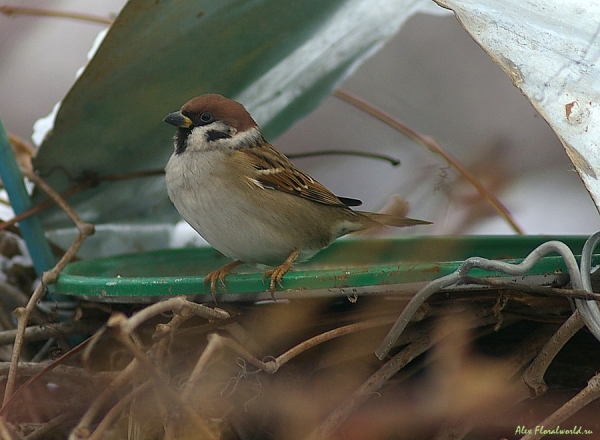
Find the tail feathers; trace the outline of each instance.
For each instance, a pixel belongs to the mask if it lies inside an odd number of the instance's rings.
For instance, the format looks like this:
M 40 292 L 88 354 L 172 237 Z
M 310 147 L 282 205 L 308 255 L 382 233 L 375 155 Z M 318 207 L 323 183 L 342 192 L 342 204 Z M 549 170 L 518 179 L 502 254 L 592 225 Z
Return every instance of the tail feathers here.
M 357 212 L 376 223 L 367 227 L 384 226 L 403 227 L 421 225 L 427 225 L 432 224 L 432 222 L 416 219 L 405 217 L 396 216 L 387 214 L 367 212 Z

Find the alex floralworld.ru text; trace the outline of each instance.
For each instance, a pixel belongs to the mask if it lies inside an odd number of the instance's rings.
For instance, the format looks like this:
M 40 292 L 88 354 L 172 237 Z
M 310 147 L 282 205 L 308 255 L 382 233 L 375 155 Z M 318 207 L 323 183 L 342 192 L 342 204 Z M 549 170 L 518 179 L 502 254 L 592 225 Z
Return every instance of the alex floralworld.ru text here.
M 586 430 L 581 427 L 583 426 L 574 426 L 571 428 L 567 429 L 557 426 L 551 429 L 546 429 L 543 425 L 537 426 L 534 428 L 528 428 L 523 425 L 518 425 L 515 431 L 515 435 L 519 434 L 524 435 L 530 434 L 553 435 L 581 435 L 592 434 L 591 430 Z

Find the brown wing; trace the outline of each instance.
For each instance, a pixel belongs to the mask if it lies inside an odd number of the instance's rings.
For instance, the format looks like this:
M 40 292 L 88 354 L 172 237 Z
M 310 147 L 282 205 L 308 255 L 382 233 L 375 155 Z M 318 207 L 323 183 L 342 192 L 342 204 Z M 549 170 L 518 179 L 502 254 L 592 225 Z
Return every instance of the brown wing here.
M 253 180 L 262 187 L 280 191 L 295 195 L 316 202 L 328 205 L 347 207 L 344 203 L 323 185 L 316 181 L 307 174 L 296 168 L 288 158 L 265 141 L 259 148 L 252 148 L 239 150 L 247 155 L 256 172 Z

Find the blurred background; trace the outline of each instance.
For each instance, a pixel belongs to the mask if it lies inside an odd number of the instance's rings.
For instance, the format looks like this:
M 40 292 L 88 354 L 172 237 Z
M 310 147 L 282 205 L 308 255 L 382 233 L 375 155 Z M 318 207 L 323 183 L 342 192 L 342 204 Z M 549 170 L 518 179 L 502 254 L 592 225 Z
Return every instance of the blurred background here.
M 417 14 L 381 49 L 354 71 L 339 87 L 371 103 L 426 136 L 432 137 L 497 195 L 526 234 L 590 234 L 599 229 L 598 212 L 555 134 L 508 78 L 447 11 L 433 6 L 434 15 Z M 488 431 L 472 438 L 510 437 L 518 425 L 533 428 L 556 407 L 581 390 L 597 370 L 596 341 L 588 332 L 580 332 L 553 364 L 547 377 L 551 392 L 516 407 L 510 376 L 516 364 L 499 358 L 526 352 L 532 356 L 572 309 L 567 300 L 489 291 L 445 294 L 428 302 L 428 320 L 414 323 L 416 345 L 421 344 L 422 323 L 444 340 L 398 375 L 359 413 L 339 432 L 359 439 L 363 429 L 383 428 L 380 438 L 388 438 L 393 429 L 413 439 L 431 433 L 447 420 L 464 422 L 467 413 Z M 392 156 L 402 162 L 397 168 L 383 161 L 345 156 L 298 158 L 295 162 L 338 195 L 362 199 L 365 210 L 381 210 L 397 195 L 410 203 L 409 216 L 434 221 L 434 226 L 401 230 L 406 235 L 515 234 L 505 221 L 442 158 L 333 95 L 277 139 L 268 139 L 286 154 L 335 149 L 359 150 Z M 388 329 L 386 324 L 318 348 L 295 359 L 281 375 L 257 375 L 237 360 L 237 353 L 226 351 L 209 373 L 194 398 L 207 400 L 207 421 L 224 420 L 241 430 L 257 422 L 257 432 L 303 432 L 380 366 L 372 352 Z M 107 25 L 65 18 L 0 14 L 0 118 L 9 132 L 29 141 L 35 121 L 49 114 L 70 88 L 97 36 Z M 402 295 L 390 301 L 383 296 L 365 295 L 356 303 L 357 297 L 262 304 L 258 307 L 236 308 L 236 320 L 251 331 L 247 350 L 257 353 L 277 354 L 325 330 L 382 316 L 394 320 L 405 303 Z M 137 224 L 100 224 L 95 235 L 87 239 L 81 257 L 201 243 L 200 237 L 181 221 L 177 226 L 148 222 Z M 204 349 L 205 336 L 215 328 L 198 318 L 172 340 L 167 363 L 157 356 L 158 373 L 173 372 L 170 383 L 181 385 L 187 369 Z M 85 13 L 106 18 L 116 17 L 126 0 L 0 0 L 0 7 L 8 5 Z M 106 379 L 84 383 L 68 369 L 66 379 L 51 379 L 52 408 L 65 408 L 56 404 L 59 395 L 81 411 L 106 388 Z M 119 369 L 129 361 L 121 346 L 109 344 L 95 348 L 90 364 Z M 144 429 L 160 431 L 165 417 L 144 403 L 137 414 L 123 410 L 123 428 L 137 420 Z M 33 413 L 49 414 L 40 390 L 15 406 Z M 587 429 L 595 428 L 592 405 L 565 426 L 580 424 Z M 73 231 L 55 231 L 51 237 L 60 247 L 71 245 Z M 449 312 L 458 316 L 437 327 L 432 323 Z M 158 327 L 153 320 L 139 333 L 149 335 Z M 20 289 L 29 291 L 36 274 L 28 274 L 28 284 Z M 166 398 L 152 386 L 150 399 Z M 77 150 L 83 155 L 93 147 L 92 141 Z M 512 411 L 498 418 L 505 401 Z M 531 360 L 520 354 L 522 368 Z M 0 220 L 11 216 L 0 208 Z M 78 385 L 66 388 L 74 376 Z M 210 393 L 218 393 L 220 406 Z M 253 346 L 256 339 L 266 350 Z M 237 392 L 223 388 L 225 382 Z M 459 306 L 449 310 L 449 302 Z
M 340 87 L 360 97 L 401 120 L 415 130 L 434 138 L 497 195 L 527 234 L 588 234 L 598 230 L 598 212 L 554 133 L 502 71 L 466 33 L 452 15 L 439 8 L 440 15 L 419 14 L 410 19 L 393 39 L 355 71 Z M 399 158 L 403 164 L 397 167 L 375 160 L 342 156 L 297 159 L 296 163 L 337 194 L 361 199 L 365 210 L 380 210 L 395 193 L 411 203 L 411 216 L 435 221 L 434 227 L 407 232 L 413 234 L 511 234 L 512 230 L 443 160 L 382 123 L 335 97 L 330 97 L 278 139 L 269 140 L 287 154 L 335 148 L 371 151 Z M 86 55 L 98 33 L 107 26 L 73 19 L 0 14 L 0 117 L 9 132 L 29 140 L 35 120 L 47 115 L 73 84 L 77 70 L 86 63 Z M 17 6 L 80 12 L 109 18 L 116 16 L 125 0 L 61 0 L 49 1 L 21 0 Z

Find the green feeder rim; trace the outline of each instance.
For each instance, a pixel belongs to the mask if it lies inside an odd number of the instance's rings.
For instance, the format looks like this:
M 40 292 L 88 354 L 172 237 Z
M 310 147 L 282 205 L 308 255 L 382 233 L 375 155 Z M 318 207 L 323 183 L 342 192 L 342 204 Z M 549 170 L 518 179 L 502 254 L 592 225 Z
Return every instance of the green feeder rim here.
M 300 298 L 320 296 L 343 296 L 382 293 L 411 295 L 427 282 L 455 271 L 466 258 L 477 256 L 492 259 L 500 259 L 518 263 L 531 251 L 545 241 L 558 240 L 567 244 L 576 255 L 580 253 L 587 236 L 466 236 L 462 237 L 421 237 L 374 239 L 351 238 L 339 240 L 307 262 L 296 265 L 283 277 L 283 286 L 279 286 L 274 298 Z M 68 264 L 51 289 L 59 293 L 93 301 L 136 303 L 150 302 L 179 295 L 185 295 L 201 301 L 211 301 L 210 288 L 204 282 L 204 275 L 231 261 L 210 247 L 172 249 L 79 261 Z M 268 280 L 264 280 L 262 269 L 245 265 L 226 277 L 226 291 L 220 285 L 217 295 L 219 301 L 254 301 L 272 298 L 268 290 Z M 475 277 L 491 276 L 522 283 L 549 285 L 567 282 L 568 276 L 562 257 L 557 255 L 543 257 L 526 277 L 515 277 L 474 269 L 471 274 Z M 593 264 L 600 264 L 600 256 L 594 256 Z

